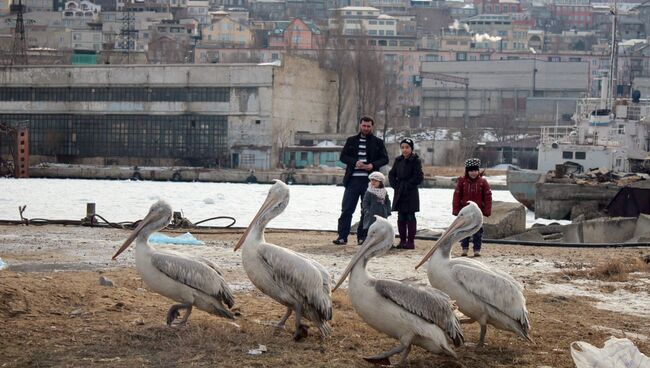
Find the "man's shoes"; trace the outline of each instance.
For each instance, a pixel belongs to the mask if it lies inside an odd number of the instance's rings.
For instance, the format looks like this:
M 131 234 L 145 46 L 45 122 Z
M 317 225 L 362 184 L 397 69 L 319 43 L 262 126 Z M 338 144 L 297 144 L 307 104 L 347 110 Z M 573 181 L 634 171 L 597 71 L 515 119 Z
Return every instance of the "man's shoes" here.
M 366 239 L 359 239 L 358 238 L 357 243 L 359 246 L 363 245 L 363 244 L 365 240 Z
M 463 249 L 461 256 L 463 257 L 467 257 L 468 255 L 468 250 Z
M 339 238 L 335 239 L 337 240 L 332 241 L 333 244 L 338 245 L 345 245 L 347 244 L 347 240 Z
M 476 251 L 473 253 L 473 257 L 479 257 L 481 256 L 480 251 Z

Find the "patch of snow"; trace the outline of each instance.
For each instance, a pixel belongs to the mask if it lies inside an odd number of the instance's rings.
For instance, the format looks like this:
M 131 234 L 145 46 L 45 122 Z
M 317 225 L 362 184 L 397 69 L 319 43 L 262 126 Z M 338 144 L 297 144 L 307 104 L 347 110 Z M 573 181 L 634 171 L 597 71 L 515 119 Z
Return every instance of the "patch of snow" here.
M 553 283 L 544 283 L 534 291 L 540 293 L 547 294 L 560 295 L 568 297 L 586 297 L 598 300 L 594 305 L 598 309 L 613 311 L 621 313 L 645 317 L 650 317 L 650 311 L 647 307 L 650 303 L 650 293 L 643 291 L 632 293 L 623 289 L 618 289 L 611 293 L 605 293 L 601 291 L 599 287 L 603 283 L 590 280 L 577 280 L 570 283 L 563 283 L 559 284 Z

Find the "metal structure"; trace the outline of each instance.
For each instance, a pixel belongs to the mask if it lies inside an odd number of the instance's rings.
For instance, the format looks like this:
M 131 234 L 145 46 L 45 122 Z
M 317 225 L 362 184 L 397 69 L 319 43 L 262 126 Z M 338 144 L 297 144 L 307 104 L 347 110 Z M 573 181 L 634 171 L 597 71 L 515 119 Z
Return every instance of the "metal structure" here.
M 18 4 L 12 4 L 10 8 L 11 13 L 16 15 L 16 21 L 15 25 L 11 61 L 11 65 L 28 65 L 27 54 L 27 46 L 23 16 L 24 10 L 24 6 L 21 0 L 18 0 Z
M 441 73 L 430 72 L 426 72 L 420 71 L 420 77 L 424 79 L 425 78 L 446 82 L 459 84 L 464 85 L 465 89 L 464 108 L 464 128 L 468 128 L 469 124 L 469 79 L 467 78 L 450 75 Z
M 134 22 L 135 20 L 133 10 L 128 3 L 125 3 L 122 9 L 122 19 L 121 17 L 122 26 L 120 32 L 120 39 L 118 43 L 118 48 L 126 53 L 127 59 L 128 64 L 132 64 L 132 53 L 135 49 L 135 37 L 138 31 L 135 28 Z
M 0 148 L 3 148 L 2 145 L 6 145 L 7 149 L 0 149 L 0 176 L 12 176 L 16 178 L 25 178 L 29 177 L 29 139 L 28 128 L 22 124 L 16 127 L 9 124 L 0 122 Z M 10 160 L 6 160 L 1 156 L 5 154 L 13 158 Z

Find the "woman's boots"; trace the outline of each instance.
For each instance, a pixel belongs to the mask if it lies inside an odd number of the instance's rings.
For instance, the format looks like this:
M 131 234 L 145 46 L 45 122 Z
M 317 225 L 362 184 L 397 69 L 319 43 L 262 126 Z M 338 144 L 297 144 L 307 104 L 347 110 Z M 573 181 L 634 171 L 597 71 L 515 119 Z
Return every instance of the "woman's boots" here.
M 400 244 L 395 248 L 402 249 L 415 249 L 414 243 L 417 227 L 417 221 L 411 221 L 407 222 L 405 221 L 398 221 L 398 228 L 400 239 Z

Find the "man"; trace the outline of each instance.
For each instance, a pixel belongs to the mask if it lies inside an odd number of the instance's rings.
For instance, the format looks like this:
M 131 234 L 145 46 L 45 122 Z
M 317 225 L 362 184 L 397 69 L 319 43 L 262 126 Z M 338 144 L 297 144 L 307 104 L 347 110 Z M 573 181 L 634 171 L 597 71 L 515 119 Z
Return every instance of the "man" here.
M 358 134 L 347 138 L 346 142 L 341 152 L 340 161 L 346 164 L 346 170 L 343 182 L 345 189 L 342 201 L 342 212 L 338 222 L 338 238 L 332 242 L 337 245 L 343 245 L 347 244 L 353 214 L 359 201 L 364 195 L 368 186 L 368 175 L 372 172 L 377 171 L 389 162 L 388 155 L 383 140 L 373 135 L 374 121 L 371 117 L 365 116 L 360 119 Z M 357 230 L 357 243 L 362 244 L 366 236 L 363 226 L 359 226 Z M 363 213 L 359 223 L 363 224 Z

